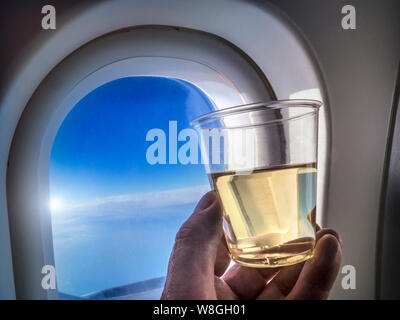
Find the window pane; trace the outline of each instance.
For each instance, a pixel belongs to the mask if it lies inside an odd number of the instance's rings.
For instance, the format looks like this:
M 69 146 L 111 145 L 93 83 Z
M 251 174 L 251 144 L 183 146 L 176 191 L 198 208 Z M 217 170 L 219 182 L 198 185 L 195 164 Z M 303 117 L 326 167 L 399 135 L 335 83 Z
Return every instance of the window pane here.
M 169 132 L 169 121 L 176 121 L 177 131 L 188 128 L 190 119 L 200 114 L 211 111 L 214 107 L 206 95 L 193 85 L 180 80 L 156 77 L 131 77 L 112 81 L 94 90 L 80 101 L 66 117 L 57 134 L 51 154 L 50 173 L 50 187 L 53 235 L 58 291 L 75 296 L 81 296 L 98 291 L 121 286 L 125 287 L 107 291 L 106 295 L 124 295 L 134 292 L 139 292 L 125 298 L 158 298 L 166 272 L 168 260 L 176 232 L 185 219 L 190 215 L 197 201 L 210 187 L 202 164 L 168 164 Z M 146 159 L 146 151 L 154 141 L 146 141 L 146 133 L 153 128 L 162 129 L 166 135 L 167 164 L 150 164 Z M 99 298 L 104 297 L 104 291 L 90 297 Z M 177 148 L 183 145 L 185 141 L 178 141 Z M 146 283 L 137 283 L 148 279 L 154 279 Z M 155 289 L 148 292 L 144 288 Z

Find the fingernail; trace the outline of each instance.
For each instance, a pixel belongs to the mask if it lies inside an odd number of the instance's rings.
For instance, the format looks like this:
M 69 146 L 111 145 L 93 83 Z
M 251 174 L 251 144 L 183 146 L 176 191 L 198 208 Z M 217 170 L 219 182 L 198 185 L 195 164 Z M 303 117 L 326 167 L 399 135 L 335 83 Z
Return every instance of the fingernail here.
M 324 247 L 325 245 L 325 250 L 324 250 L 326 257 L 332 258 L 336 256 L 337 252 L 339 251 L 339 247 L 341 248 L 340 241 L 334 235 L 330 234 L 326 234 L 322 236 L 321 240 L 325 240 L 323 242 Z
M 321 238 L 325 235 L 329 234 L 330 235 L 334 236 L 338 241 L 342 249 L 343 245 L 343 243 L 341 238 L 338 232 L 333 229 L 327 228 L 326 229 L 322 229 L 319 231 L 324 233 L 324 234 Z

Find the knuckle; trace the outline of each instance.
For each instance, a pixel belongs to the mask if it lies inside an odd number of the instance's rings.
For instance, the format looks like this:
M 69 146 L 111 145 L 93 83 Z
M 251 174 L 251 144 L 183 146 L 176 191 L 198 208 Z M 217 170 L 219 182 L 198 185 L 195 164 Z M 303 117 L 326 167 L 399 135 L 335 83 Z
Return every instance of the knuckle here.
M 187 226 L 183 225 L 179 230 L 176 235 L 175 240 L 177 242 L 186 241 L 194 236 L 194 231 L 192 227 Z

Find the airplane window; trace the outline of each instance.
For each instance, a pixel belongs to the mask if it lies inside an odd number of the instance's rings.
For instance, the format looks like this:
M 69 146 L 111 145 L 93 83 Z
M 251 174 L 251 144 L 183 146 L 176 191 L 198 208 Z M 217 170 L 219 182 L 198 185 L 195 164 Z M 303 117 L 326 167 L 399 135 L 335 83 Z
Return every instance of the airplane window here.
M 175 163 L 168 156 L 171 121 L 176 121 L 176 132 L 189 127 L 190 118 L 214 109 L 212 101 L 199 89 L 190 83 L 177 79 L 141 76 L 117 79 L 96 89 L 79 101 L 62 123 L 53 145 L 50 162 L 50 201 L 55 262 L 59 295 L 61 299 L 76 298 L 101 299 L 105 298 L 148 299 L 158 299 L 161 293 L 170 253 L 176 232 L 185 219 L 190 215 L 198 199 L 210 189 L 203 165 Z M 153 141 L 146 141 L 146 133 L 155 128 L 163 130 L 166 136 L 167 164 L 150 164 L 146 159 L 146 151 Z M 177 149 L 186 142 L 177 141 Z

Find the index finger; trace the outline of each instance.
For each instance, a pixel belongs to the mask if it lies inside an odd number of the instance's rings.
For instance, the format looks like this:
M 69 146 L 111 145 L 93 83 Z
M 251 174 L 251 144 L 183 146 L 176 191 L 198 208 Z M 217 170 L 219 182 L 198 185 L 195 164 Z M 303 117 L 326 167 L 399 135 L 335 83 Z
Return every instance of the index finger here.
M 279 271 L 279 268 L 255 268 L 245 267 L 238 264 L 235 264 L 224 274 L 222 278 L 241 299 L 251 299 L 257 296 L 265 287 L 266 283 L 272 279 Z
M 327 299 L 330 291 L 337 276 L 339 270 L 341 259 L 341 246 L 339 240 L 333 235 L 328 233 L 322 236 L 320 240 L 317 243 L 315 248 L 314 257 L 307 261 L 302 269 L 298 279 L 295 285 L 286 299 Z

